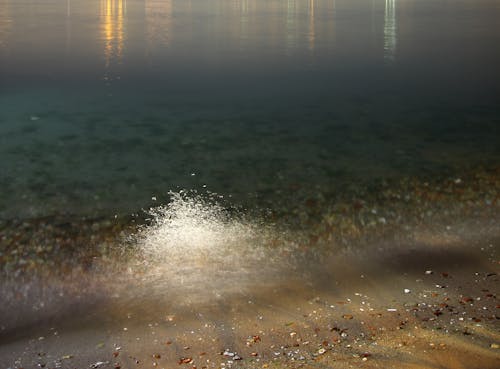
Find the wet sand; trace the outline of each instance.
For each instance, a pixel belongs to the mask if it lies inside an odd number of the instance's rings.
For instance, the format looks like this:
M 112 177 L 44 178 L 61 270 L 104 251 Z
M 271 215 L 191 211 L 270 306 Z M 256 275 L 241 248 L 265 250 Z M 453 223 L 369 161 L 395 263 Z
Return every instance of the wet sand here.
M 500 306 L 497 299 L 499 267 L 497 251 L 500 240 L 500 233 L 496 226 L 497 233 L 490 238 L 478 234 L 476 240 L 451 241 L 438 238 L 403 248 L 395 245 L 379 245 L 381 250 L 339 254 L 319 264 L 307 266 L 308 273 L 294 272 L 264 284 L 222 294 L 203 293 L 201 302 L 190 291 L 171 300 L 168 293 L 139 296 L 138 300 L 114 296 L 82 307 L 66 306 L 63 315 L 57 315 L 2 333 L 0 351 L 2 362 L 13 368 L 87 368 L 91 366 L 116 368 L 227 367 L 276 367 L 457 368 L 497 368 L 500 364 L 498 310 Z M 140 283 L 129 282 L 128 288 L 141 288 Z
M 247 239 L 230 237 L 230 247 L 211 253 L 211 248 L 228 239 L 214 239 L 200 257 L 183 252 L 154 255 L 159 260 L 139 261 L 94 252 L 77 258 L 75 265 L 48 265 L 44 269 L 60 271 L 34 274 L 41 266 L 16 273 L 9 269 L 2 287 L 3 299 L 0 339 L 1 367 L 12 368 L 242 368 L 492 368 L 500 367 L 500 336 L 498 291 L 499 281 L 500 220 L 497 201 L 484 206 L 484 198 L 468 196 L 469 205 L 460 206 L 460 216 L 431 196 L 430 202 L 439 216 L 417 224 L 407 219 L 403 226 L 379 232 L 375 238 L 361 234 L 354 221 L 343 227 L 330 221 L 330 227 L 343 230 L 342 237 L 325 236 L 325 218 L 317 224 L 318 235 L 298 236 L 293 248 L 276 245 L 289 243 L 295 234 L 282 235 L 282 240 L 262 238 L 268 244 L 265 252 L 256 256 L 241 246 Z M 123 242 L 112 223 L 104 233 L 93 227 L 95 244 Z M 379 207 L 374 219 L 390 213 Z M 365 232 L 377 233 L 368 225 Z M 496 187 L 489 187 L 489 193 L 495 193 Z M 426 212 L 425 204 L 417 210 Z M 412 204 L 411 212 L 418 212 Z

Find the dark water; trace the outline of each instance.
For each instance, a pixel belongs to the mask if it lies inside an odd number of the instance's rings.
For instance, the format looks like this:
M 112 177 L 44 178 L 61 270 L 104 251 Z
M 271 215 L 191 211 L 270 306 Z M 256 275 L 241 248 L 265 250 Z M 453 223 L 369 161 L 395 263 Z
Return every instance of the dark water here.
M 500 162 L 500 2 L 489 0 L 103 0 L 0 0 L 0 217 L 29 217 L 66 212 L 75 214 L 128 213 L 150 204 L 152 196 L 164 197 L 171 188 L 208 189 L 232 197 L 234 204 L 292 198 L 298 192 L 327 192 L 351 183 L 410 175 L 433 175 Z

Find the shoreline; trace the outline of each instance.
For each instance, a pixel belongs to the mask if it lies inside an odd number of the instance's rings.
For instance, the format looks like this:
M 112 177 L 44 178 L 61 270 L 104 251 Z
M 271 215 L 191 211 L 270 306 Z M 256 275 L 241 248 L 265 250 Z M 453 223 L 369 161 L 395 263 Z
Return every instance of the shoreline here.
M 475 175 L 446 179 L 432 183 L 413 179 L 396 186 L 385 185 L 326 203 L 309 200 L 286 217 L 275 212 L 251 225 L 251 237 L 237 230 L 247 226 L 244 216 L 209 220 L 208 226 L 221 226 L 220 234 L 204 234 L 211 242 L 199 249 L 180 244 L 172 251 L 145 257 L 137 245 L 142 230 L 147 237 L 155 226 L 141 218 L 109 220 L 55 218 L 3 223 L 2 277 L 2 306 L 0 326 L 0 358 L 12 368 L 87 368 L 97 363 L 103 368 L 237 368 L 310 368 L 324 367 L 409 368 L 495 368 L 500 365 L 498 323 L 498 282 L 500 271 L 500 174 L 479 172 Z M 207 224 L 194 222 L 187 230 L 188 234 Z
M 386 240 L 415 241 L 427 233 L 440 233 L 452 239 L 460 229 L 451 229 L 451 224 L 495 219 L 500 216 L 500 167 L 494 169 L 473 171 L 462 175 L 434 179 L 404 178 L 395 182 L 380 181 L 369 186 L 358 187 L 327 197 L 321 191 L 313 196 L 300 197 L 286 205 L 278 203 L 275 207 L 247 210 L 239 209 L 226 202 L 216 203 L 212 194 L 207 198 L 194 192 L 186 194 L 185 199 L 191 198 L 206 206 L 221 206 L 227 224 L 233 221 L 251 223 L 257 228 L 270 231 L 276 235 L 265 241 L 268 248 L 279 248 L 289 243 L 297 244 L 301 251 L 324 254 L 349 249 L 363 248 L 370 244 Z M 63 275 L 73 268 L 92 269 L 96 261 L 114 259 L 121 262 L 136 251 L 133 244 L 137 242 L 137 235 L 145 227 L 151 226 L 156 220 L 145 211 L 121 216 L 84 217 L 64 215 L 57 215 L 31 219 L 13 219 L 0 221 L 1 244 L 0 255 L 0 279 L 13 274 L 17 276 L 23 275 L 44 274 L 43 270 L 49 267 L 52 273 L 58 270 L 53 268 L 59 265 Z

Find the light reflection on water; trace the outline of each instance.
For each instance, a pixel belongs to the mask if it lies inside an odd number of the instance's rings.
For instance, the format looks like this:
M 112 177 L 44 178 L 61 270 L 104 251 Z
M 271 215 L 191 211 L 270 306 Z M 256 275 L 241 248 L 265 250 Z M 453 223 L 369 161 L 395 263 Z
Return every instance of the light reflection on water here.
M 0 50 L 3 52 L 7 45 L 12 21 L 10 17 L 9 10 L 9 3 L 5 2 L 0 4 Z
M 145 0 L 145 9 L 146 35 L 148 46 L 148 53 L 155 53 L 156 49 L 167 47 L 171 41 L 172 14 L 173 0 Z
M 245 198 L 290 193 L 290 187 L 319 192 L 337 185 L 388 176 L 435 173 L 462 165 L 473 166 L 482 161 L 498 163 L 497 97 L 500 91 L 498 14 L 499 5 L 488 0 L 450 3 L 445 1 L 349 0 L 104 0 L 26 1 L 0 0 L 0 151 L 2 166 L 0 214 L 43 214 L 74 204 L 71 213 L 84 206 L 99 211 L 134 211 L 146 204 L 153 195 L 165 194 L 168 190 L 206 185 L 213 191 Z
M 395 55 L 397 43 L 397 33 L 396 10 L 396 0 L 386 0 L 385 6 L 384 27 L 384 55 L 386 59 L 391 60 L 395 60 Z
M 37 38 L 46 51 L 58 53 L 59 45 L 60 26 L 65 25 L 63 32 L 74 53 L 73 58 L 78 56 L 74 49 L 81 48 L 91 56 L 95 56 L 94 43 L 104 41 L 104 58 L 107 66 L 111 57 L 118 59 L 127 58 L 131 61 L 146 48 L 150 54 L 160 52 L 175 41 L 176 52 L 182 52 L 184 48 L 199 46 L 211 47 L 216 52 L 222 46 L 226 47 L 220 61 L 236 51 L 235 45 L 239 43 L 242 50 L 270 53 L 263 46 L 288 55 L 292 52 L 303 53 L 305 49 L 314 50 L 319 41 L 323 52 L 332 48 L 335 36 L 336 0 L 279 1 L 245 0 L 225 1 L 221 0 L 203 1 L 147 0 L 95 0 L 88 2 L 69 0 L 64 2 L 45 1 L 39 4 L 31 3 L 15 3 L 10 0 L 3 0 L 2 9 L 4 14 L 0 19 L 1 29 L 7 30 L 12 21 L 15 25 L 16 32 L 10 43 L 2 36 L 2 43 L 14 53 L 22 54 L 26 40 Z M 28 34 L 22 35 L 22 30 L 27 27 L 35 31 L 38 35 Z M 14 7 L 14 16 L 8 17 L 9 7 Z M 393 13 L 389 27 L 393 27 L 396 21 Z M 96 35 L 94 26 L 96 22 L 100 32 Z M 72 39 L 71 35 L 78 32 L 78 38 Z M 344 8 L 350 8 L 347 3 L 342 3 Z M 220 45 L 223 40 L 229 45 Z M 127 55 L 122 54 L 127 47 Z M 190 49 L 190 54 L 198 50 Z M 352 7 L 359 9 L 359 4 Z
M 106 68 L 109 68 L 110 62 L 113 58 L 119 60 L 123 57 L 124 37 L 125 32 L 124 29 L 124 18 L 126 14 L 126 0 L 102 0 L 101 4 L 102 30 L 102 39 L 104 42 L 104 55 L 106 64 Z

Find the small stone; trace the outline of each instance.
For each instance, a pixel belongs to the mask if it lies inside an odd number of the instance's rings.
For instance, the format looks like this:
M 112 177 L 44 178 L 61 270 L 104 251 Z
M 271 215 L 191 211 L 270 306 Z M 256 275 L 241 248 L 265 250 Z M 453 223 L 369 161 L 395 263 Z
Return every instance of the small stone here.
M 192 358 L 183 358 L 185 357 L 181 358 L 179 361 L 179 364 L 188 364 L 192 362 Z
M 500 347 L 500 345 L 495 343 L 492 343 L 490 346 L 490 348 L 497 349 L 499 349 Z
M 405 295 L 406 294 L 412 293 L 411 292 L 411 290 L 406 288 L 404 290 Z
M 90 368 L 95 369 L 96 369 L 109 364 L 109 361 L 104 361 L 106 362 L 100 361 L 99 361 L 95 363 L 90 365 Z

